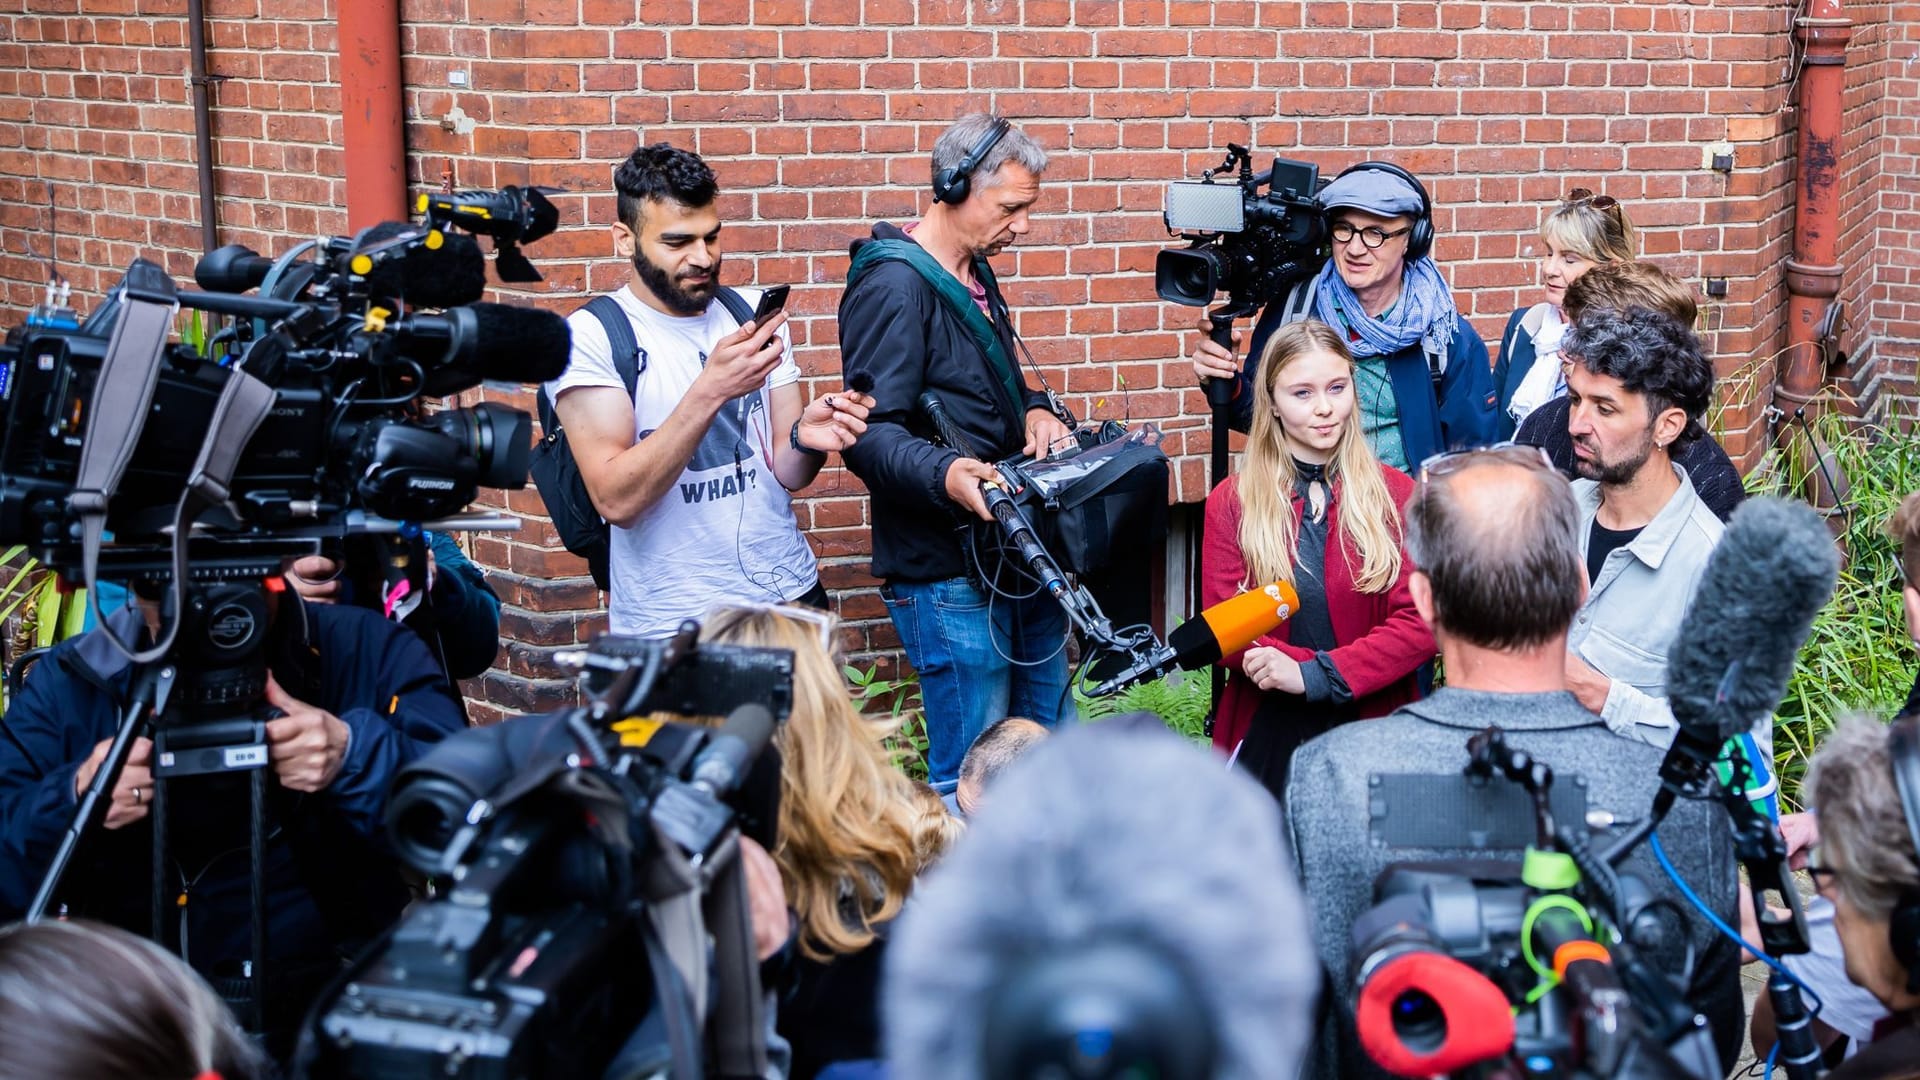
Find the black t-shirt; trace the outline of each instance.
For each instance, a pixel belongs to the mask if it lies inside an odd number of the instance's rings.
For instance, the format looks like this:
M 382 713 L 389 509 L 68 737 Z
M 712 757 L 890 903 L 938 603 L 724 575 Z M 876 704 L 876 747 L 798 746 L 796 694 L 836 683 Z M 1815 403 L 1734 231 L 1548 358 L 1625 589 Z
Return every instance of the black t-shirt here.
M 1591 527 L 1587 557 L 1587 568 L 1590 585 L 1597 581 L 1600 571 L 1609 555 L 1615 550 L 1631 543 L 1643 530 L 1645 526 L 1619 531 L 1604 528 L 1596 518 Z

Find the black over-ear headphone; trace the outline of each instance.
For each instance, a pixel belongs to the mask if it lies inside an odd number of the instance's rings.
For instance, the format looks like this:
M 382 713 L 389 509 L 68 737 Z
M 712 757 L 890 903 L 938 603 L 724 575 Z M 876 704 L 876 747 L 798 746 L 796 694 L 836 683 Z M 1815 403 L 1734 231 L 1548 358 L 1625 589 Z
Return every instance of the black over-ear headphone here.
M 1892 771 L 1914 850 L 1920 854 L 1920 715 L 1897 720 L 1889 725 L 1888 748 Z M 1892 953 L 1907 973 L 1907 989 L 1909 993 L 1920 993 L 1920 886 L 1909 886 L 1903 891 L 1890 916 L 1889 931 Z
M 1426 256 L 1430 251 L 1434 237 L 1432 215 L 1432 201 L 1422 182 L 1410 172 L 1401 167 L 1387 162 L 1367 161 L 1353 165 L 1339 173 L 1336 180 L 1349 174 L 1364 171 L 1379 172 L 1402 179 L 1414 188 L 1421 200 L 1421 209 L 1411 228 L 1405 257 L 1410 262 Z
M 979 167 L 986 156 L 1012 127 L 1006 118 L 995 116 L 989 129 L 957 165 L 937 172 L 932 181 L 934 201 L 951 205 L 965 201 L 970 191 L 970 175 Z

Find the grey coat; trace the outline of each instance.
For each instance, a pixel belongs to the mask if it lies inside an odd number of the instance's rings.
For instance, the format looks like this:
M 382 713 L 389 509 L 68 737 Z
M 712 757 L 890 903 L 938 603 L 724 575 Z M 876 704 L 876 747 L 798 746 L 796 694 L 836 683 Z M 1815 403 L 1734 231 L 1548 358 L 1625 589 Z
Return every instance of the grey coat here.
M 1553 767 L 1558 785 L 1577 775 L 1586 781 L 1589 810 L 1609 810 L 1622 823 L 1644 817 L 1658 788 L 1657 771 L 1664 752 L 1644 744 L 1621 739 L 1569 693 L 1497 694 L 1446 688 L 1380 719 L 1342 726 L 1303 745 L 1294 756 L 1285 806 L 1294 852 L 1313 914 L 1316 947 L 1329 976 L 1330 999 L 1314 1076 L 1385 1075 L 1362 1061 L 1351 1033 L 1350 930 L 1355 918 L 1372 906 L 1374 879 L 1394 862 L 1488 856 L 1480 851 L 1375 847 L 1370 840 L 1370 777 L 1374 775 L 1458 773 L 1468 762 L 1467 738 L 1490 724 L 1503 728 L 1510 745 Z M 1724 812 L 1715 805 L 1682 801 L 1665 820 L 1658 835 L 1679 872 L 1724 919 L 1733 920 L 1737 888 L 1736 865 Z M 1687 997 L 1712 1023 L 1723 1062 L 1733 1062 L 1744 1024 L 1737 951 L 1688 907 L 1699 962 Z M 1644 844 L 1621 868 L 1648 881 L 1660 895 L 1678 896 Z

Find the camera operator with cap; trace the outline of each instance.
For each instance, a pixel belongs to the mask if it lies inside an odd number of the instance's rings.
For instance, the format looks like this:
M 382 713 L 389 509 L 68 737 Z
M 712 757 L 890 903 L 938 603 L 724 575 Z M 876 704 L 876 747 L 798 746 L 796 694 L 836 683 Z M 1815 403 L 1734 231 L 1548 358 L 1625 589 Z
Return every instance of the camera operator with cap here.
M 275 579 L 268 581 L 265 705 L 279 711 L 264 730 L 273 777 L 266 811 L 270 834 L 262 867 L 269 921 L 268 1008 L 270 1036 L 290 1033 L 317 987 L 339 971 L 341 958 L 389 925 L 409 897 L 380 835 L 391 778 L 427 746 L 466 726 L 435 660 L 417 636 L 368 610 L 344 605 L 309 605 Z M 123 642 L 158 633 L 160 604 L 146 598 L 107 617 L 107 624 L 58 645 L 33 668 L 0 724 L 0 920 L 26 910 L 113 736 L 131 696 L 135 665 L 104 636 L 111 629 Z M 250 990 L 241 968 L 250 956 L 249 792 L 245 773 L 228 772 L 169 781 L 166 887 L 177 911 L 164 941 L 231 996 Z M 141 736 L 110 794 L 102 828 L 87 835 L 58 897 L 73 911 L 145 934 L 153 932 L 150 909 L 152 742 Z
M 991 462 L 1023 454 L 1042 457 L 1068 430 L 1044 393 L 1030 389 L 1018 370 L 1017 339 L 1008 307 L 988 262 L 1027 233 L 1048 156 L 1032 138 L 1000 117 L 977 114 L 962 118 L 938 138 L 933 149 L 934 200 L 922 219 L 903 228 L 882 222 L 853 244 L 848 286 L 838 311 L 843 371 L 850 382 L 871 376 L 875 403 L 865 438 L 844 452 L 848 466 L 872 492 L 873 575 L 884 580 L 882 594 L 925 698 L 930 782 L 942 794 L 954 790 L 962 755 L 990 722 L 1014 713 L 1051 726 L 1074 711 L 1067 691 L 1066 618 L 1053 597 L 1008 573 L 1005 586 L 994 547 L 964 527 L 975 518 L 991 522 L 981 484 L 999 478 Z M 934 442 L 919 400 L 926 391 L 937 395 L 979 459 Z
M 1463 842 L 1458 849 L 1384 848 L 1373 842 L 1372 810 L 1380 796 L 1375 779 L 1396 774 L 1457 774 L 1468 762 L 1467 739 L 1493 724 L 1504 730 L 1508 744 L 1550 767 L 1563 785 L 1579 777 L 1589 806 L 1623 822 L 1645 815 L 1660 784 L 1661 750 L 1621 740 L 1567 691 L 1565 641 L 1586 589 L 1573 491 L 1536 447 L 1510 446 L 1446 455 L 1429 463 L 1406 508 L 1406 549 L 1415 567 L 1409 585 L 1415 606 L 1436 637 L 1447 676 L 1446 687 L 1383 718 L 1337 728 L 1295 751 L 1285 807 L 1305 890 L 1314 899 L 1315 939 L 1336 994 L 1315 1074 L 1325 1077 L 1370 1075 L 1355 1039 L 1349 955 L 1353 920 L 1372 906 L 1375 880 L 1389 863 L 1492 855 Z M 1724 919 L 1734 913 L 1737 878 L 1731 836 L 1717 805 L 1682 800 L 1661 830 L 1676 868 Z M 1692 928 L 1698 958 L 1686 999 L 1711 1022 L 1721 1061 L 1734 1060 L 1743 1018 L 1737 949 L 1701 923 Z M 1642 847 L 1622 864 L 1663 896 L 1674 896 L 1652 854 Z M 1669 972 L 1683 962 L 1686 948 L 1678 941 L 1652 955 Z
M 1236 387 L 1233 429 L 1246 432 L 1251 421 L 1257 360 L 1273 330 L 1280 324 L 1313 316 L 1344 334 L 1356 363 L 1355 389 L 1368 442 L 1382 463 L 1409 472 L 1432 453 L 1491 442 L 1499 426 L 1488 354 L 1484 343 L 1456 307 L 1449 288 L 1430 254 L 1433 241 L 1432 203 L 1425 189 L 1411 173 L 1385 162 L 1363 162 L 1344 171 L 1316 197 L 1328 216 L 1333 256 L 1315 277 L 1270 300 L 1254 327 L 1243 368 L 1233 355 L 1203 334 L 1192 358 L 1199 377 L 1232 379 Z

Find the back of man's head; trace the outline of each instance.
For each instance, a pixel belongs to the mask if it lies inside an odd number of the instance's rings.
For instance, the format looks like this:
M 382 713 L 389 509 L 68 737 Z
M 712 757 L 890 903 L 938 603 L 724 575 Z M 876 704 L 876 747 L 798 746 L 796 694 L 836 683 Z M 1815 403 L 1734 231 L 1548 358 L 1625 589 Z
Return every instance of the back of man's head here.
M 957 801 L 963 813 L 970 814 L 978 811 L 987 787 L 1010 765 L 1047 736 L 1048 730 L 1036 721 L 1020 717 L 1007 717 L 988 726 L 974 741 L 963 758 L 958 776 Z
M 1681 447 L 1706 433 L 1702 421 L 1712 400 L 1714 372 L 1697 335 L 1686 325 L 1659 311 L 1636 307 L 1624 309 L 1588 308 L 1561 342 L 1561 354 L 1590 373 L 1617 379 L 1626 390 L 1646 397 L 1649 425 L 1667 409 L 1680 408 L 1689 422 L 1674 442 Z
M 718 194 L 717 180 L 710 167 L 697 155 L 664 142 L 639 146 L 615 169 L 614 182 L 617 193 L 617 212 L 619 221 L 638 232 L 645 202 L 671 201 L 692 208 L 707 207 Z
M 1698 305 L 1688 285 L 1654 263 L 1644 260 L 1606 261 L 1592 267 L 1567 287 L 1563 307 L 1568 322 L 1577 323 L 1588 309 L 1608 308 L 1617 311 L 1640 308 L 1662 313 L 1690 329 L 1697 321 Z
M 1585 573 L 1579 540 L 1579 510 L 1568 482 L 1543 461 L 1535 467 L 1511 460 L 1532 448 L 1510 448 L 1498 453 L 1482 452 L 1448 460 L 1453 467 L 1432 472 L 1420 482 L 1406 508 L 1406 550 L 1431 587 L 1434 630 L 1470 645 L 1491 649 L 1524 651 L 1564 637 L 1584 597 Z
M 905 914 L 889 951 L 884 999 L 889 1061 L 898 1075 L 935 1080 L 1003 1075 L 1008 1054 L 1067 1061 L 1076 1009 L 1087 1008 L 1119 1049 L 1170 1043 L 1173 1059 L 1193 1062 L 1196 1045 L 1211 1057 L 1202 1075 L 1225 1079 L 1291 1076 L 1306 1043 L 1317 978 L 1304 904 L 1293 875 L 1270 794 L 1169 732 L 1101 724 L 1080 726 L 1048 738 L 1006 773 L 965 841 L 930 875 Z M 1190 1075 L 1163 1057 L 1155 1071 L 1165 1078 Z

